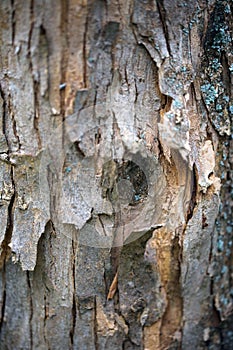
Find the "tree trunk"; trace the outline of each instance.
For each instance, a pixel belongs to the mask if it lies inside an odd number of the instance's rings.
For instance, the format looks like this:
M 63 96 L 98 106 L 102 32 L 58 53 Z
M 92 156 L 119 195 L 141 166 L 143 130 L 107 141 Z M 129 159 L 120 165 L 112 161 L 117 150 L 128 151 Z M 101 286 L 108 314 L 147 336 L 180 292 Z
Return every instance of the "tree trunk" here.
M 0 349 L 7 349 L 83 349 L 142 349 L 151 350 L 174 349 L 233 349 L 233 277 L 232 166 L 232 115 L 233 29 L 232 2 L 221 0 L 158 0 L 96 1 L 66 0 L 2 0 L 0 4 L 0 66 L 0 242 L 1 246 L 0 313 Z

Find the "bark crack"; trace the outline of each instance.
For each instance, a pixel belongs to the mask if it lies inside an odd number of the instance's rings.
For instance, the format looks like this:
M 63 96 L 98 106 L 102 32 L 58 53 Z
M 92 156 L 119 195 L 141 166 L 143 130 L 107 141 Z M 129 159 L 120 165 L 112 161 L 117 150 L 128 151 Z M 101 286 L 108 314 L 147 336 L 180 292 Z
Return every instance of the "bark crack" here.
M 107 236 L 107 235 L 104 224 L 101 218 L 101 214 L 98 214 L 98 216 L 102 229 L 105 236 Z
M 188 210 L 187 212 L 187 216 L 186 221 L 184 227 L 182 231 L 182 234 L 180 246 L 180 258 L 179 262 L 180 278 L 181 279 L 182 264 L 183 258 L 183 242 L 185 233 L 188 223 L 192 218 L 196 207 L 197 207 L 198 203 L 197 204 L 198 188 L 198 172 L 195 164 L 195 162 L 193 166 L 192 181 L 192 187 L 193 185 L 191 197 Z M 183 318 L 183 298 L 181 293 L 182 306 L 181 304 L 182 310 L 182 314 L 181 319 L 182 321 L 183 319 L 183 325 L 180 329 L 181 335 L 181 345 L 182 343 L 185 320 L 184 321 Z M 184 277 L 184 281 L 186 281 L 186 279 L 188 272 L 188 267 Z
M 193 216 L 195 207 L 197 206 L 197 202 L 198 186 L 198 172 L 195 164 L 194 162 L 192 176 L 193 179 L 192 184 L 192 190 L 191 199 L 190 201 L 187 215 L 186 226 Z
M 35 19 L 34 18 L 34 0 L 31 0 L 30 7 L 31 24 L 29 32 L 28 47 L 28 51 L 29 67 L 32 77 L 33 86 L 34 110 L 34 121 L 33 125 L 36 132 L 36 135 L 38 144 L 38 148 L 41 149 L 41 139 L 39 131 L 39 120 L 40 116 L 39 99 L 39 83 L 35 78 L 33 72 L 33 66 L 31 48 L 32 41 L 32 37 L 34 26 Z
M 31 20 L 29 33 L 28 44 L 28 55 L 30 59 L 30 65 L 32 69 L 31 54 L 31 47 L 32 35 L 34 27 L 34 0 L 31 0 L 30 5 L 30 14 Z
M 13 175 L 13 166 L 11 166 L 11 178 L 13 190 L 14 191 L 11 198 L 10 202 L 8 206 L 8 213 L 7 224 L 4 239 L 1 245 L 0 265 L 0 267 L 4 266 L 5 263 L 10 256 L 11 252 L 9 245 L 11 241 L 13 229 L 14 213 L 14 206 L 16 193 L 15 189 L 15 185 Z
M 70 331 L 70 340 L 72 349 L 74 349 L 74 338 L 76 322 L 77 315 L 76 300 L 75 293 L 76 289 L 75 274 L 76 256 L 76 246 L 74 240 L 72 240 L 72 251 L 73 257 L 72 266 L 72 270 L 73 288 L 73 296 L 72 315 L 72 327 Z
M 0 320 L 0 336 L 1 334 L 2 328 L 4 320 L 5 311 L 6 299 L 6 277 L 5 266 L 5 262 L 4 265 L 2 269 L 2 283 L 3 287 L 2 300 L 1 315 Z
M 11 9 L 12 7 L 11 16 L 12 34 L 12 45 L 14 45 L 15 37 L 15 23 L 16 25 L 15 20 L 15 5 L 14 7 L 15 3 L 14 0 L 11 0 Z
M 11 178 L 14 191 L 11 198 L 8 208 L 8 212 L 7 225 L 5 233 L 4 239 L 1 245 L 0 266 L 1 269 L 2 267 L 2 279 L 3 287 L 2 306 L 1 310 L 0 327 L 0 333 L 1 335 L 1 330 L 3 325 L 5 312 L 6 296 L 6 262 L 7 260 L 10 256 L 11 250 L 9 246 L 9 244 L 11 241 L 13 229 L 13 216 L 15 197 L 15 186 L 13 176 L 13 166 L 11 166 Z
M 87 88 L 87 40 L 88 22 L 88 14 L 87 14 L 84 28 L 83 45 L 83 80 L 84 88 Z
M 227 95 L 231 96 L 231 73 L 229 69 L 229 66 L 227 57 L 225 53 L 223 52 L 221 56 L 221 63 L 223 68 L 222 73 L 222 79 L 225 86 L 226 92 L 227 90 Z
M 33 316 L 33 305 L 32 292 L 32 288 L 30 278 L 30 274 L 28 270 L 27 273 L 27 282 L 29 290 L 30 300 L 30 315 L 29 319 L 30 335 L 30 346 L 32 350 L 33 348 L 33 330 L 32 326 L 33 322 L 32 324 Z
M 68 68 L 68 52 L 69 44 L 68 27 L 67 25 L 69 21 L 68 22 L 69 2 L 67 1 L 62 1 L 62 6 L 61 27 L 61 31 L 63 36 L 64 44 L 63 42 L 63 47 L 61 63 L 61 72 L 60 91 L 61 111 L 62 116 L 63 120 L 64 121 L 66 113 L 65 96 L 66 97 L 65 93 L 66 81 L 66 76 Z
M 44 314 L 43 331 L 43 335 L 46 346 L 47 344 L 47 349 L 50 350 L 49 342 L 47 338 L 46 331 L 46 322 L 49 316 L 49 308 L 47 304 L 47 301 L 46 294 L 44 294 Z
M 105 288 L 105 299 L 107 299 L 108 291 L 108 282 L 105 263 L 104 261 L 104 271 L 103 276 Z
M 15 119 L 13 110 L 11 106 L 10 97 L 12 96 L 9 96 L 8 105 L 8 109 L 10 113 L 11 111 L 12 123 L 14 135 L 18 142 L 19 151 L 21 148 L 21 144 L 19 136 L 17 132 L 17 126 L 16 121 Z M 10 152 L 10 147 L 9 150 Z
M 183 241 L 186 229 L 189 222 L 192 218 L 196 207 L 197 207 L 198 203 L 197 204 L 198 188 L 198 171 L 196 167 L 195 162 L 193 166 L 192 183 L 193 185 L 191 197 L 188 210 L 187 213 L 186 221 L 184 225 L 184 227 L 182 231 L 181 243 L 181 247 L 183 247 Z M 183 249 L 182 249 L 180 257 L 181 259 L 181 263 L 183 260 Z M 186 274 L 184 279 L 185 281 L 186 279 Z M 188 271 L 188 269 L 186 272 L 187 275 Z
M 0 86 L 0 95 L 2 99 L 3 103 L 2 101 L 2 110 L 3 108 L 2 115 L 2 131 L 5 137 L 6 142 L 8 149 L 8 153 L 9 151 L 9 143 L 8 139 L 6 135 L 6 106 L 7 108 L 6 102 L 5 95 L 2 88 L 1 83 Z
M 42 145 L 39 129 L 39 122 L 40 114 L 39 101 L 38 97 L 39 91 L 39 83 L 34 80 L 33 79 L 33 83 L 34 99 L 34 106 L 35 110 L 34 115 L 34 128 L 36 132 L 38 145 L 38 148 L 41 149 Z
M 163 0 L 156 0 L 158 10 L 160 19 L 162 26 L 164 34 L 164 35 L 166 42 L 167 49 L 170 56 L 172 57 L 172 54 L 170 46 L 170 42 L 168 28 L 166 22 L 166 11 L 164 5 Z
M 94 340 L 95 350 L 99 350 L 98 339 L 98 329 L 97 312 L 97 306 L 96 295 L 94 298 Z
M 12 119 L 12 126 L 14 135 L 18 142 L 19 148 L 20 150 L 21 146 L 19 136 L 17 132 L 16 122 L 11 104 L 11 95 L 8 95 L 8 100 L 7 102 L 6 96 L 0 83 L 0 94 L 3 101 L 3 105 L 2 130 L 5 137 L 6 142 L 8 149 L 7 153 L 8 155 L 8 162 L 9 160 L 9 154 L 11 151 L 11 145 L 10 141 L 8 137 L 7 128 L 9 127 L 7 122 L 7 118 L 9 114 L 11 115 Z M 8 114 L 7 112 L 8 109 Z

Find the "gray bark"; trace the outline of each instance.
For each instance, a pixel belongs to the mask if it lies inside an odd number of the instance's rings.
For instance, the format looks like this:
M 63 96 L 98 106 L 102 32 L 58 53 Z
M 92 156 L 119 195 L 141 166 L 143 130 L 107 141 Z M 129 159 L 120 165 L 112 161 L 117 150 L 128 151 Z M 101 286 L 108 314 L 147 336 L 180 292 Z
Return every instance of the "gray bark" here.
M 233 323 L 232 248 L 233 235 L 232 208 L 232 141 L 233 3 L 223 0 L 100 1 L 62 0 L 3 0 L 0 4 L 0 201 L 0 349 L 88 349 L 143 349 L 147 350 L 180 349 L 233 349 Z

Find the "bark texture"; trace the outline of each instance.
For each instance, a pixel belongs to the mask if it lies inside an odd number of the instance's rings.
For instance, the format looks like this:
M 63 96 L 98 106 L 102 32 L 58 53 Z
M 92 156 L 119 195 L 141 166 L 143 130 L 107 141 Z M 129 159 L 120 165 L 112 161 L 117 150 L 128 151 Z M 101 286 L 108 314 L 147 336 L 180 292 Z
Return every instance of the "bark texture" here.
M 223 0 L 142 0 L 94 0 L 1 0 L 0 5 L 0 267 L 0 346 L 1 350 L 24 349 L 79 349 L 86 350 L 118 349 L 131 350 L 196 349 L 233 350 L 233 277 L 232 162 L 232 146 L 233 2 Z

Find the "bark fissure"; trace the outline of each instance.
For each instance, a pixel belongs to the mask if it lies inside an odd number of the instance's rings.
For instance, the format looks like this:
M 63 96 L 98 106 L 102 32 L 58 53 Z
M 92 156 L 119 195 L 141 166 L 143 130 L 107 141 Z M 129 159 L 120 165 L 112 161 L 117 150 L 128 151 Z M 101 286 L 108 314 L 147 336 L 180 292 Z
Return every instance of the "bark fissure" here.
M 32 350 L 33 348 L 33 304 L 32 289 L 30 277 L 30 272 L 28 271 L 26 272 L 27 276 L 27 280 L 28 288 L 30 303 L 30 315 L 29 320 L 30 336 L 30 346 Z
M 94 313 L 93 318 L 94 316 L 93 324 L 94 338 L 94 342 L 95 350 L 99 350 L 98 337 L 98 321 L 97 308 L 97 304 L 96 295 L 94 298 Z
M 107 270 L 105 262 L 104 264 L 104 268 L 103 277 L 105 289 L 105 300 L 107 300 L 108 292 L 108 285 Z
M 31 70 L 32 70 L 33 66 L 32 68 L 31 51 L 32 37 L 34 26 L 34 20 L 35 22 L 34 15 L 34 0 L 31 0 L 30 3 L 30 26 L 28 38 L 28 45 L 27 49 L 28 51 L 28 55 L 30 58 L 29 62 Z
M 7 127 L 6 123 L 7 113 L 7 104 L 5 96 L 1 83 L 0 84 L 0 94 L 3 102 L 2 109 L 2 131 L 5 137 L 6 142 L 8 150 L 8 157 L 9 155 L 9 149 L 10 149 L 9 145 L 9 141 L 7 135 Z
M 12 122 L 13 131 L 14 135 L 17 140 L 18 144 L 18 150 L 20 150 L 22 145 L 21 145 L 19 133 L 17 131 L 17 124 L 15 118 L 14 111 L 12 107 L 11 100 L 11 96 L 9 93 L 8 98 L 8 105 L 7 103 L 8 109 L 8 113 L 7 115 L 11 116 Z M 9 150 L 10 153 L 12 150 L 10 146 Z M 10 141 L 9 144 L 10 145 Z
M 13 191 L 14 191 L 11 197 L 10 202 L 8 206 L 8 212 L 7 225 L 4 238 L 1 245 L 0 265 L 1 266 L 3 266 L 10 256 L 11 252 L 10 245 L 13 231 L 14 221 L 14 209 L 16 194 L 16 192 L 14 180 L 14 174 L 13 176 L 14 169 L 12 165 L 11 167 L 11 174 L 10 172 L 11 178 Z
M 100 213 L 98 216 L 101 226 L 103 230 L 104 235 L 107 236 L 106 229 L 105 231 L 105 226 L 101 218 L 101 217 Z
M 87 88 L 87 44 L 88 26 L 88 14 L 87 14 L 84 28 L 83 41 L 83 82 L 84 88 Z
M 1 245 L 0 266 L 2 270 L 2 284 L 3 288 L 2 305 L 1 311 L 0 326 L 0 334 L 2 333 L 1 332 L 4 320 L 6 301 L 6 263 L 9 258 L 10 258 L 11 250 L 9 246 L 9 245 L 11 241 L 13 229 L 14 207 L 16 193 L 15 192 L 15 186 L 13 176 L 13 166 L 11 166 L 11 178 L 12 184 L 14 191 L 11 198 L 10 202 L 8 206 L 8 210 L 7 225 L 4 238 Z
M 67 82 L 66 84 L 66 79 L 68 67 L 68 51 L 70 43 L 69 44 L 68 27 L 68 21 L 69 5 L 69 1 L 62 1 L 62 7 L 61 26 L 62 38 L 64 42 L 63 45 L 61 64 L 61 73 L 60 90 L 61 112 L 63 120 L 64 121 L 67 113 L 66 110 L 66 102 L 65 104 L 66 93 L 65 93 Z
M 74 240 L 72 240 L 72 252 L 73 256 L 72 267 L 72 271 L 73 289 L 73 296 L 72 315 L 72 327 L 70 331 L 70 339 L 72 348 L 74 349 L 74 338 L 76 322 L 77 315 L 76 304 L 76 288 L 75 277 L 76 271 L 75 273 L 76 265 L 76 246 L 74 242 Z
M 192 177 L 192 192 L 186 218 L 186 221 L 182 230 L 181 237 L 179 245 L 180 246 L 179 259 L 179 278 L 180 286 L 181 308 L 181 316 L 180 331 L 181 333 L 180 344 L 182 344 L 183 334 L 184 333 L 185 319 L 183 319 L 184 313 L 184 299 L 182 295 L 182 284 L 181 279 L 182 275 L 183 253 L 183 249 L 184 239 L 186 231 L 188 224 L 192 218 L 196 209 L 198 205 L 198 174 L 197 169 L 195 163 L 193 164 Z M 184 282 L 186 281 L 186 277 L 188 273 L 188 268 L 184 277 Z
M 12 39 L 12 45 L 14 45 L 15 39 L 15 29 L 16 25 L 15 20 L 15 1 L 13 0 L 11 0 L 11 20 L 12 32 L 12 36 L 11 41 Z
M 0 326 L 0 341 L 1 339 L 2 329 L 3 325 L 5 312 L 6 300 L 6 278 L 5 265 L 5 261 L 2 267 L 2 290 L 3 288 L 2 297 L 2 304 L 1 309 Z
M 164 34 L 164 35 L 166 42 L 167 50 L 168 52 L 170 57 L 172 57 L 172 52 L 170 46 L 169 32 L 168 29 L 166 21 L 167 16 L 163 1 L 164 0 L 156 0 L 158 10 Z
M 31 73 L 33 86 L 34 106 L 34 117 L 33 124 L 36 134 L 38 144 L 38 148 L 41 149 L 42 146 L 40 133 L 39 129 L 40 109 L 39 100 L 40 88 L 40 84 L 36 77 L 34 75 L 32 57 L 31 47 L 32 43 L 32 38 L 34 27 L 35 20 L 34 15 L 34 0 L 31 0 L 30 7 L 30 26 L 28 42 L 28 49 L 27 47 L 28 52 L 29 68 Z
M 40 115 L 39 100 L 38 95 L 39 97 L 39 83 L 34 80 L 33 79 L 34 101 L 34 106 L 35 110 L 34 117 L 34 128 L 36 132 L 38 144 L 38 148 L 41 149 L 42 145 L 41 136 L 40 138 L 39 123 Z
M 186 228 L 188 223 L 191 219 L 192 218 L 196 207 L 198 203 L 197 204 L 198 196 L 198 172 L 196 166 L 194 162 L 192 173 L 192 192 L 190 201 L 188 209 L 186 222 L 185 227 Z
M 229 66 L 226 54 L 227 53 L 223 52 L 220 59 L 221 60 L 222 68 L 222 80 L 223 82 L 228 96 L 231 96 L 231 73 L 229 69 Z
M 11 141 L 9 135 L 9 130 L 8 128 L 10 127 L 9 122 L 9 116 L 11 116 L 12 120 L 12 126 L 14 135 L 18 142 L 19 148 L 20 149 L 21 147 L 20 140 L 19 136 L 17 132 L 16 121 L 14 117 L 14 113 L 12 107 L 11 101 L 11 97 L 10 93 L 6 98 L 6 95 L 0 83 L 0 92 L 3 102 L 2 121 L 2 129 L 7 145 L 8 150 L 7 152 L 8 156 L 8 160 L 9 160 L 9 156 L 12 151 Z
M 221 323 L 222 321 L 220 312 L 217 306 L 216 305 L 214 289 L 214 282 L 213 278 L 211 278 L 210 289 L 210 294 L 212 297 L 212 312 L 213 318 L 215 321 L 215 327 L 217 330 L 217 334 L 219 335 L 220 339 L 220 344 L 222 344 L 224 343 L 224 339 L 221 327 Z
M 47 346 L 48 350 L 50 350 L 49 341 L 48 337 L 47 336 L 47 320 L 49 316 L 49 308 L 47 298 L 45 293 L 44 295 L 44 311 L 43 328 L 43 335 L 44 341 Z M 47 289 L 47 286 L 46 287 Z

